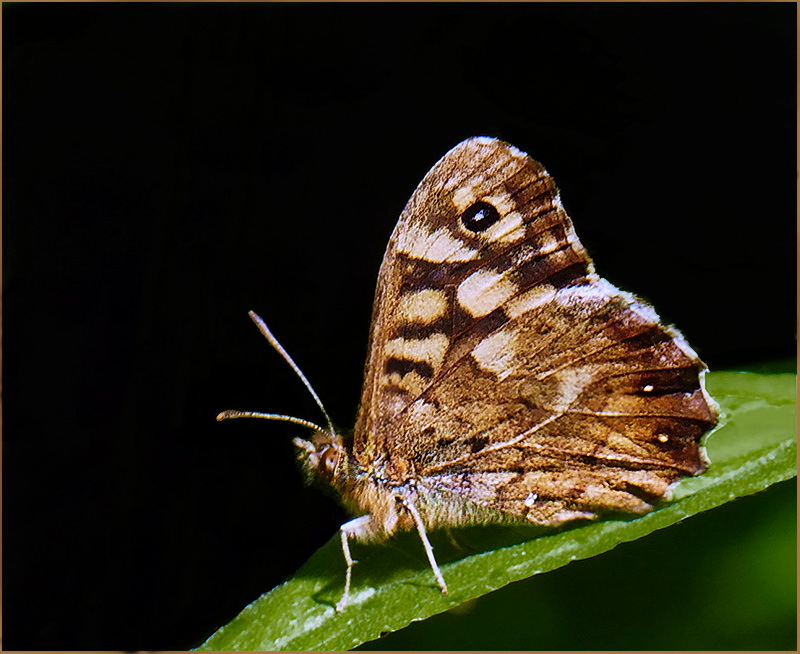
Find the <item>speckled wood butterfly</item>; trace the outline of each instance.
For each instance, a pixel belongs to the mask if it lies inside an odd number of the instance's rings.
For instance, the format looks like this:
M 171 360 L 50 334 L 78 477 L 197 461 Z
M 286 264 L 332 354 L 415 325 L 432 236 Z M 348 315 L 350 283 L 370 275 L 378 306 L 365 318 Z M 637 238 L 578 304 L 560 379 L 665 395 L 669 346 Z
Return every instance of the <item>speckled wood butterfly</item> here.
M 700 439 L 717 421 L 717 407 L 704 388 L 705 366 L 677 330 L 663 325 L 652 307 L 599 277 L 560 201 L 554 181 L 540 164 L 506 142 L 479 136 L 458 144 L 429 171 L 408 202 L 390 239 L 379 273 L 360 410 L 352 437 L 298 418 L 229 410 L 217 418 L 258 417 L 292 421 L 314 430 L 312 439 L 294 439 L 309 479 L 331 485 L 355 518 L 341 526 L 341 543 L 347 567 L 344 593 L 336 608 L 341 611 L 348 601 L 353 563 L 348 540 L 379 541 L 402 529 L 417 529 L 441 592 L 447 588 L 427 537 L 427 530 L 445 526 L 524 521 L 546 526 L 618 512 L 645 513 L 669 493 L 670 485 L 682 477 L 702 473 L 707 464 Z M 250 313 L 262 332 L 290 363 L 322 407 L 314 391 L 257 315 Z

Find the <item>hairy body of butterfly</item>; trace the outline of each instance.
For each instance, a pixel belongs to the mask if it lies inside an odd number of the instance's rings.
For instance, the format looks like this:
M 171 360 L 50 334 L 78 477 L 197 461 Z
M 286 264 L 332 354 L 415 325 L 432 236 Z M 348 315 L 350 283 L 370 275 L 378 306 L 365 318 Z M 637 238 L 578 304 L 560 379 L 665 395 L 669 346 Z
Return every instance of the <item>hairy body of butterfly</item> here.
M 561 203 L 555 183 L 540 164 L 507 143 L 481 136 L 459 143 L 430 170 L 409 200 L 391 237 L 379 274 L 361 404 L 352 440 L 295 418 L 315 430 L 312 440 L 294 439 L 308 476 L 333 487 L 355 519 L 342 526 L 342 546 L 347 565 L 345 592 L 336 610 L 347 604 L 353 563 L 347 539 L 381 540 L 400 529 L 417 529 L 441 589 L 447 589 L 427 538 L 426 529 L 488 521 L 526 521 L 547 526 L 619 511 L 644 514 L 669 493 L 670 486 L 683 476 L 702 473 L 707 465 L 700 439 L 717 421 L 717 407 L 704 388 L 705 365 L 677 331 L 664 325 L 649 305 L 598 277 Z M 221 417 L 251 415 L 231 411 Z

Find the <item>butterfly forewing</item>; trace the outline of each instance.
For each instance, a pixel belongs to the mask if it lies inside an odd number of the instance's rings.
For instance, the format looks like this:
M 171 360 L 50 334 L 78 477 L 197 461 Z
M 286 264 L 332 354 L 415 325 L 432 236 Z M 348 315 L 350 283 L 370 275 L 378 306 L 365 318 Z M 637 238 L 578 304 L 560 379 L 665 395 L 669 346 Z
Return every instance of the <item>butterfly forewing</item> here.
M 474 138 L 457 145 L 434 166 L 411 197 L 391 238 L 379 276 L 363 393 L 352 450 L 361 465 L 401 484 L 411 477 L 421 478 L 428 487 L 509 515 L 547 524 L 594 515 L 604 510 L 646 511 L 669 487 L 679 476 L 701 472 L 705 465 L 698 438 L 716 422 L 716 409 L 702 386 L 703 365 L 678 333 L 662 325 L 652 308 L 598 277 L 561 204 L 555 184 L 542 166 L 508 144 L 489 138 Z

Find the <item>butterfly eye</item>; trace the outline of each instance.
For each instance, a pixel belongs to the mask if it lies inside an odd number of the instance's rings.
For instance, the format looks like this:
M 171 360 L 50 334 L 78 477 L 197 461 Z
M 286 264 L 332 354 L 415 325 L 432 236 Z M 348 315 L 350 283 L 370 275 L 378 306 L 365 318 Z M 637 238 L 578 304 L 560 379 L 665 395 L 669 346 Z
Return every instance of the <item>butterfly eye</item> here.
M 321 472 L 327 476 L 332 476 L 338 464 L 340 456 L 338 450 L 334 448 L 326 448 L 320 458 L 320 466 Z
M 500 218 L 498 211 L 494 206 L 486 202 L 480 201 L 474 203 L 461 214 L 461 220 L 465 228 L 473 232 L 478 233 L 484 231 L 496 223 Z

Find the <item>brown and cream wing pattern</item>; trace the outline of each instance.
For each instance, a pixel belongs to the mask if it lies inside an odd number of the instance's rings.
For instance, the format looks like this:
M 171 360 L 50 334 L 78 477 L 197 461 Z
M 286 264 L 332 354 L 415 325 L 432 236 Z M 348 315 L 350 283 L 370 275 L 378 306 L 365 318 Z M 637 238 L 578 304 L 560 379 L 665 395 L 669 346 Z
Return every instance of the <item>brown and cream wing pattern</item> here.
M 407 434 L 423 423 L 434 443 L 425 450 L 400 455 L 420 463 L 416 471 L 431 487 L 451 490 L 505 513 L 548 525 L 577 517 L 590 517 L 609 510 L 644 512 L 667 493 L 669 485 L 682 476 L 701 473 L 706 465 L 698 440 L 716 422 L 716 409 L 700 384 L 703 366 L 679 334 L 659 324 L 649 307 L 624 296 L 601 280 L 589 286 L 579 285 L 554 292 L 550 301 L 514 319 L 488 337 L 490 343 L 460 360 L 401 415 L 398 425 Z M 482 398 L 494 394 L 492 409 L 485 413 Z M 460 436 L 435 440 L 438 432 Z M 435 411 L 427 407 L 452 407 L 446 411 Z M 541 328 L 549 329 L 543 339 Z
M 585 274 L 592 265 L 576 238 L 564 248 L 569 221 L 560 206 L 554 182 L 543 167 L 513 147 L 494 139 L 478 137 L 460 143 L 437 162 L 418 186 L 401 215 L 388 244 L 378 278 L 362 397 L 355 432 L 355 453 L 364 452 L 394 432 L 395 417 L 438 376 L 446 354 L 469 347 L 468 332 L 476 333 L 482 325 L 485 335 L 496 327 L 499 312 L 490 309 L 492 303 L 501 304 L 508 289 L 508 274 L 491 283 L 489 263 L 493 269 L 524 268 L 543 277 L 551 272 L 543 258 L 551 259 L 550 268 Z
M 418 476 L 437 489 L 452 491 L 502 512 L 549 524 L 610 509 L 644 511 L 679 477 L 705 469 L 698 438 L 716 422 L 716 409 L 701 384 L 704 366 L 678 333 L 662 325 L 651 307 L 596 276 L 591 261 L 576 236 L 553 181 L 542 166 L 511 145 L 480 136 L 463 142 L 445 155 L 424 178 L 407 205 L 390 240 L 379 277 L 362 400 L 355 431 L 354 454 L 363 464 L 387 457 L 390 477 Z

